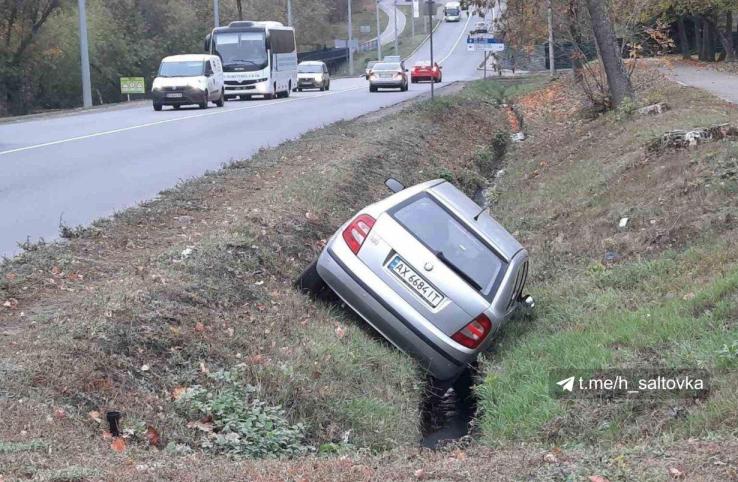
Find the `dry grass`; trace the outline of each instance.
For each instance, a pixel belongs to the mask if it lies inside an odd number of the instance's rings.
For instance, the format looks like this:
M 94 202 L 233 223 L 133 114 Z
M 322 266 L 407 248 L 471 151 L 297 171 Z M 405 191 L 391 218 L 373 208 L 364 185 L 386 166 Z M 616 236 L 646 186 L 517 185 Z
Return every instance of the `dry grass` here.
M 479 187 L 475 155 L 489 144 L 497 129 L 496 110 L 459 96 L 440 121 L 428 107 L 419 106 L 366 123 L 338 123 L 172 189 L 158 199 L 76 232 L 67 244 L 37 246 L 0 267 L 0 301 L 13 300 L 0 314 L 3 343 L 0 347 L 0 399 L 4 421 L 0 428 L 0 442 L 57 441 L 65 448 L 47 458 L 49 465 L 93 454 L 108 457 L 109 444 L 99 436 L 103 429 L 87 413 L 123 410 L 130 452 L 146 449 L 145 427 L 154 425 L 171 451 L 180 452 L 196 449 L 202 433 L 187 426 L 189 416 L 172 402 L 179 389 L 199 384 L 216 393 L 221 384 L 210 375 L 225 371 L 237 374 L 238 382 L 256 387 L 258 400 L 284 407 L 289 420 L 307 425 L 306 445 L 317 448 L 381 450 L 418 443 L 419 411 L 424 382 L 410 359 L 373 334 L 349 312 L 324 303 L 315 303 L 291 289 L 291 281 L 315 256 L 332 231 L 359 208 L 386 195 L 383 180 L 392 174 L 410 183 L 433 178 L 442 172 L 468 180 L 467 189 Z M 3 463 L 0 474 L 22 476 L 21 465 Z M 27 468 L 38 476 L 45 463 Z M 54 418 L 55 410 L 63 410 L 63 418 Z

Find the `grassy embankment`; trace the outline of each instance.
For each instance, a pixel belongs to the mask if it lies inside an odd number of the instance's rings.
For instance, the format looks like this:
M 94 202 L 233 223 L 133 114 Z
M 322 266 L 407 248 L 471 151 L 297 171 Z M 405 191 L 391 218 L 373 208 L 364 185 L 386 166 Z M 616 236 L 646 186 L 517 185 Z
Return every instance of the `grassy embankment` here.
M 478 389 L 481 414 L 479 424 L 484 442 L 496 446 L 514 440 L 539 440 L 561 444 L 610 443 L 702 437 L 734 437 L 738 428 L 738 401 L 736 397 L 738 349 L 738 141 L 721 141 L 687 150 L 647 153 L 643 145 L 668 130 L 697 128 L 722 123 L 738 124 L 737 108 L 707 94 L 667 82 L 654 73 L 639 75 L 639 104 L 666 101 L 673 109 L 659 116 L 642 116 L 621 110 L 589 120 L 578 107 L 580 96 L 575 88 L 561 81 L 521 100 L 531 137 L 507 159 L 505 175 L 495 184 L 493 213 L 530 248 L 533 263 L 530 287 L 539 302 L 535 321 L 510 324 L 484 364 Z M 556 368 L 598 370 L 610 367 L 706 368 L 712 372 L 713 391 L 706 400 L 558 402 L 548 394 L 549 371 Z M 617 227 L 623 217 L 630 218 L 625 229 Z
M 179 478 L 182 474 L 347 480 L 449 478 L 479 480 L 492 474 L 504 480 L 603 477 L 613 479 L 728 478 L 736 471 L 738 404 L 735 393 L 738 352 L 738 261 L 737 238 L 738 148 L 735 141 L 718 142 L 687 150 L 646 153 L 644 145 L 667 130 L 738 121 L 736 109 L 705 93 L 667 82 L 653 73 L 638 76 L 639 105 L 665 100 L 673 110 L 651 118 L 623 110 L 594 118 L 587 115 L 575 86 L 566 77 L 527 94 L 540 83 L 506 88 L 492 81 L 472 84 L 464 92 L 375 120 L 337 124 L 166 193 L 161 199 L 84 231 L 66 247 L 44 246 L 4 265 L 2 296 L 18 300 L 0 319 L 13 344 L 0 347 L 4 383 L 0 405 L 8 423 L 0 431 L 0 473 L 46 475 L 62 455 L 45 453 L 49 446 L 62 447 L 66 469 L 110 474 L 110 469 L 88 461 L 91 453 L 105 461 L 118 461 L 85 411 L 113 407 L 127 410 L 126 426 L 134 428 L 126 455 L 144 466 L 123 471 L 141 478 Z M 510 323 L 481 366 L 476 443 L 466 450 L 420 455 L 403 449 L 372 457 L 357 448 L 383 449 L 417 441 L 417 410 L 422 384 L 410 361 L 363 329 L 351 314 L 309 301 L 291 291 L 289 281 L 316 252 L 323 238 L 356 208 L 385 194 L 380 182 L 391 173 L 409 182 L 444 175 L 471 192 L 500 167 L 491 147 L 503 124 L 496 104 L 514 98 L 524 116 L 529 139 L 508 152 L 502 174 L 492 181 L 493 214 L 530 249 L 532 261 L 530 289 L 539 302 L 536 317 Z M 276 421 L 307 424 L 296 450 L 308 445 L 352 456 L 232 463 L 198 449 L 200 434 L 185 424 L 197 418 L 169 399 L 173 389 L 200 385 L 227 402 L 230 375 L 216 375 L 219 368 L 235 374 L 238 385 L 251 384 L 258 399 L 287 409 Z M 549 369 L 627 367 L 702 367 L 713 371 L 713 389 L 707 400 L 557 402 L 548 393 Z M 152 453 L 141 430 L 152 423 L 171 445 L 166 453 Z M 281 424 L 281 434 L 293 442 L 295 426 Z M 630 218 L 626 229 L 617 228 L 622 216 Z
M 66 228 L 69 243 L 27 246 L 28 251 L 0 266 L 0 323 L 4 342 L 0 347 L 1 474 L 39 476 L 61 468 L 100 470 L 90 459 L 116 457 L 104 435 L 106 410 L 122 410 L 128 457 L 148 459 L 194 453 L 205 458 L 219 453 L 246 456 L 372 451 L 418 444 L 419 408 L 425 381 L 411 360 L 382 340 L 347 311 L 322 303 L 315 303 L 291 289 L 291 280 L 315 257 L 326 237 L 358 208 L 387 195 L 383 180 L 390 174 L 412 183 L 442 175 L 460 178 L 470 193 L 483 183 L 480 172 L 501 123 L 495 107 L 475 101 L 475 88 L 444 102 L 332 125 L 162 193 L 160 198 L 84 228 Z M 161 435 L 157 443 L 166 453 L 150 452 L 149 426 Z

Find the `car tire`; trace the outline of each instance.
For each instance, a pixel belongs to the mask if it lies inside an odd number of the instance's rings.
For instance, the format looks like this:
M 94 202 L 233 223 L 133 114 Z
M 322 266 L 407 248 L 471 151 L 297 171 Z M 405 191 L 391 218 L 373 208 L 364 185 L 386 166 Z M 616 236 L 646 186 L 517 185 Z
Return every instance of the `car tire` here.
M 377 87 L 373 86 L 370 85 L 369 90 L 371 92 L 377 92 Z
M 223 107 L 225 102 L 225 96 L 224 91 L 221 91 L 221 94 L 219 99 L 215 101 L 216 106 L 219 107 Z
M 198 104 L 198 105 L 200 109 L 207 109 L 209 104 L 209 102 L 207 98 L 202 102 Z
M 181 105 L 175 105 L 177 104 L 173 105 L 173 109 L 178 110 L 181 108 Z
M 317 259 L 311 263 L 295 281 L 294 284 L 295 288 L 300 292 L 316 296 L 326 289 L 327 285 L 320 276 L 317 270 Z
M 328 84 L 326 86 L 325 90 L 328 91 L 330 90 L 330 82 L 328 82 Z
M 158 112 L 162 110 L 162 104 L 154 103 L 153 105 L 153 109 Z

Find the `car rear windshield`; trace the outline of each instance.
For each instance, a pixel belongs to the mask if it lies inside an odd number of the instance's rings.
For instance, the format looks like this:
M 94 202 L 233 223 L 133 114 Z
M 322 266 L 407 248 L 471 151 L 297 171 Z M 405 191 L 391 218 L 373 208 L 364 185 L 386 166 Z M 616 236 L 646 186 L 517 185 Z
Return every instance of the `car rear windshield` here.
M 161 77 L 183 77 L 198 76 L 203 74 L 205 62 L 201 60 L 196 61 L 167 61 L 161 63 L 158 75 Z
M 415 67 L 430 67 L 430 61 L 419 61 L 414 64 Z
M 401 70 L 401 67 L 399 63 L 378 63 L 373 66 L 373 70 Z
M 452 214 L 441 206 L 432 196 L 425 194 L 402 206 L 392 212 L 393 217 L 449 267 L 484 294 L 489 293 L 503 267 L 504 263 L 493 250 L 484 243 Z
M 298 72 L 301 73 L 322 73 L 323 69 L 322 65 L 309 64 L 307 65 L 298 65 Z

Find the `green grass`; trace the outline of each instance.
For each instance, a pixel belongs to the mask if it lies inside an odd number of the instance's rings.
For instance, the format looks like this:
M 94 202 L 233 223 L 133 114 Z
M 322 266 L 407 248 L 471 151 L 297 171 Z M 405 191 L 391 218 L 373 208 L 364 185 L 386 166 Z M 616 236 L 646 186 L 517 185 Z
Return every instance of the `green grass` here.
M 667 252 L 653 260 L 626 264 L 607 270 L 579 266 L 535 289 L 539 310 L 534 321 L 518 320 L 509 325 L 494 353 L 486 358 L 484 382 L 478 387 L 482 412 L 481 425 L 486 443 L 495 443 L 501 439 L 514 439 L 540 436 L 548 423 L 567 412 L 565 404 L 552 398 L 548 392 L 549 371 L 556 369 L 592 369 L 632 366 L 658 366 L 668 368 L 705 368 L 713 370 L 714 383 L 719 386 L 705 409 L 693 409 L 687 421 L 675 420 L 667 425 L 668 429 L 691 436 L 702 435 L 728 421 L 721 429 L 732 430 L 738 426 L 735 419 L 736 403 L 726 398 L 730 380 L 735 381 L 735 375 L 717 368 L 735 368 L 735 359 L 719 356 L 723 347 L 738 340 L 738 262 L 733 244 L 712 244 L 708 242 L 682 252 Z M 597 438 L 616 439 L 634 422 L 626 403 L 608 417 L 610 423 Z M 583 434 L 599 429 L 582 427 Z M 594 404 L 584 409 L 594 411 L 598 407 Z
M 39 451 L 47 448 L 48 444 L 40 440 L 34 440 L 27 442 L 6 442 L 0 441 L 0 455 L 12 454 L 22 452 Z

